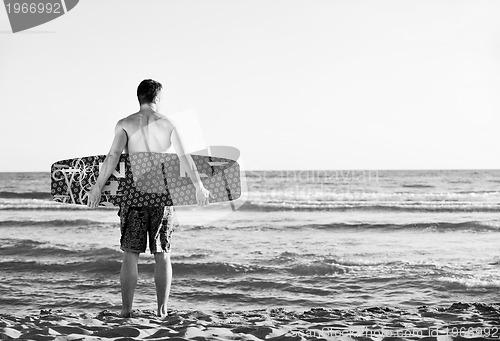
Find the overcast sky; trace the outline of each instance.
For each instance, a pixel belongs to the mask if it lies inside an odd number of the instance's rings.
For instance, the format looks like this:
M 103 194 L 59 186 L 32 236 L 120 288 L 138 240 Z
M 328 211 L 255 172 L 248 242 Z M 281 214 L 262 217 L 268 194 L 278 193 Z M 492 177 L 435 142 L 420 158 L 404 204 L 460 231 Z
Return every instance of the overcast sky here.
M 166 87 L 164 109 L 165 115 L 195 108 L 207 145 L 231 145 L 240 149 L 246 169 L 423 169 L 500 168 L 500 19 L 500 1 L 442 1 L 368 0 L 362 1 L 276 0 L 256 1 L 82 0 L 71 12 L 50 22 L 24 32 L 12 34 L 4 6 L 0 10 L 0 171 L 49 171 L 52 163 L 60 159 L 108 153 L 116 121 L 138 110 L 136 87 L 143 78 L 154 78 Z

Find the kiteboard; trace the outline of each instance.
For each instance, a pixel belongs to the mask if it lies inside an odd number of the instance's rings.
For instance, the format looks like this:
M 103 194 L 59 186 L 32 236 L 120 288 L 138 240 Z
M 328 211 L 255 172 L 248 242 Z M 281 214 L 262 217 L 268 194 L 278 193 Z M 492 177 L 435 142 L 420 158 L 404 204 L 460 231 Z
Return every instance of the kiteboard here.
M 131 154 L 122 154 L 115 170 L 109 178 L 102 192 L 100 206 L 183 206 L 196 205 L 196 190 L 186 171 L 182 169 L 177 153 L 162 153 L 144 152 Z M 51 192 L 53 200 L 61 203 L 87 205 L 87 199 L 85 195 L 95 183 L 99 175 L 99 171 L 105 159 L 106 155 L 98 155 L 63 160 L 55 162 L 51 167 Z M 190 154 L 196 166 L 204 187 L 210 191 L 209 203 L 233 201 L 241 196 L 240 164 L 233 159 L 215 156 Z M 229 151 L 231 156 L 237 158 L 239 152 L 236 148 L 219 146 L 212 149 L 222 151 Z

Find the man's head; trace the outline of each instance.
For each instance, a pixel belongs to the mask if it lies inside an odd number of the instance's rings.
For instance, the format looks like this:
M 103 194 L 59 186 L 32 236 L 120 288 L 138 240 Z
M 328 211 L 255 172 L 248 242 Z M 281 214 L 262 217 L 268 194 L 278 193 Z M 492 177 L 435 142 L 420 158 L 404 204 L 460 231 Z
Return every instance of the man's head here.
M 140 105 L 145 104 L 157 103 L 159 101 L 162 88 L 162 84 L 156 81 L 149 79 L 147 79 L 142 81 L 139 85 L 137 89 L 137 95 Z

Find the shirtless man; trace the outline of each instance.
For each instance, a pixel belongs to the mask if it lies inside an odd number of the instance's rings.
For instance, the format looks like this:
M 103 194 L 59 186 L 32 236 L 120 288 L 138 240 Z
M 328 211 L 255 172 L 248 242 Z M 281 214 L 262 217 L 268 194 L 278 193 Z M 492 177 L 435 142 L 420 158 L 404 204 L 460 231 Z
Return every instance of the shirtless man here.
M 196 199 L 199 206 L 207 205 L 210 193 L 203 185 L 195 165 L 190 155 L 185 153 L 181 138 L 172 122 L 158 112 L 162 97 L 162 85 L 156 81 L 148 79 L 141 82 L 137 90 L 137 94 L 141 110 L 117 122 L 115 129 L 115 135 L 109 152 L 100 171 L 97 181 L 87 194 L 89 207 L 94 208 L 98 206 L 103 188 L 109 177 L 115 169 L 122 153 L 153 152 L 166 152 L 172 144 L 179 157 L 182 168 L 187 170 L 188 175 L 196 188 Z M 167 316 L 167 304 L 172 276 L 172 270 L 170 260 L 170 246 L 173 229 L 172 218 L 173 208 L 168 206 L 163 207 L 121 207 L 119 213 L 121 224 L 121 248 L 124 252 L 120 277 L 122 297 L 122 316 L 131 317 L 133 298 L 137 282 L 138 275 L 137 264 L 140 252 L 145 252 L 147 235 L 149 236 L 149 244 L 150 252 L 155 256 L 155 281 L 158 307 L 157 314 L 162 317 Z

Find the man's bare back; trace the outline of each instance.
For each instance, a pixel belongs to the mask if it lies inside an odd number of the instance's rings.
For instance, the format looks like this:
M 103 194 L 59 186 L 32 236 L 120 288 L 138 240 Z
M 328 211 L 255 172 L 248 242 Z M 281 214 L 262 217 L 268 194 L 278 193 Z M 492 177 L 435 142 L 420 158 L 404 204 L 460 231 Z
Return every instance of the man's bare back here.
M 142 110 L 119 121 L 118 123 L 125 132 L 128 138 L 127 144 L 124 153 L 153 152 L 164 153 L 168 151 L 172 145 L 171 139 L 174 128 L 173 124 L 165 116 L 153 111 L 146 111 Z

